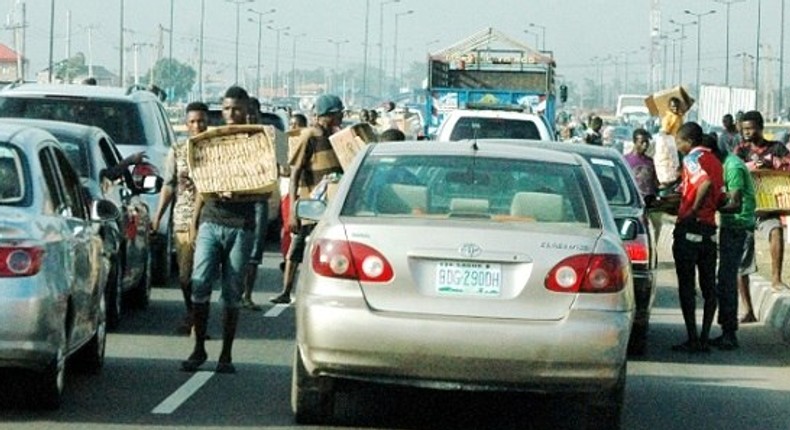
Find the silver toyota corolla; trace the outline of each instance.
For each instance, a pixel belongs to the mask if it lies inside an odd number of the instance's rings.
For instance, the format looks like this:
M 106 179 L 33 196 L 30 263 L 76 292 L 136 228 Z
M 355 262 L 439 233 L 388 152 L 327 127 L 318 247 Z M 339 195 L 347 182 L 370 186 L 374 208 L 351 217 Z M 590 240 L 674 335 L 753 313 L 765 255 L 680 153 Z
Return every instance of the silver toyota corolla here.
M 618 428 L 626 376 L 626 351 L 634 307 L 631 267 L 620 237 L 635 226 L 616 227 L 600 185 L 588 163 L 577 154 L 507 144 L 408 142 L 368 145 L 345 174 L 329 206 L 320 201 L 302 200 L 297 209 L 300 218 L 319 221 L 310 239 L 296 290 L 297 344 L 293 370 L 292 406 L 298 422 L 322 423 L 332 419 L 335 394 L 347 379 L 445 389 L 494 389 L 542 392 L 577 392 L 589 395 L 587 415 L 591 424 Z

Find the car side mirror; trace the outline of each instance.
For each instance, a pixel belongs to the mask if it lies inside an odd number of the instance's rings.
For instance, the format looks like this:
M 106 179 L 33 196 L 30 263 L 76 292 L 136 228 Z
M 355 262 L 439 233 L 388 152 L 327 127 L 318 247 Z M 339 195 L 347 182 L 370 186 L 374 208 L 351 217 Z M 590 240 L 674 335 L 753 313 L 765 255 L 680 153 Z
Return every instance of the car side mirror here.
M 622 241 L 630 241 L 636 239 L 638 231 L 637 222 L 632 219 L 625 218 L 622 222 L 618 227 L 620 237 Z
M 313 221 L 319 221 L 325 212 L 327 207 L 326 202 L 322 200 L 305 199 L 303 200 L 297 200 L 296 211 L 296 215 L 299 219 L 303 219 Z
M 120 211 L 114 203 L 108 200 L 98 199 L 91 202 L 91 220 L 97 222 L 112 221 L 118 219 L 121 215 Z

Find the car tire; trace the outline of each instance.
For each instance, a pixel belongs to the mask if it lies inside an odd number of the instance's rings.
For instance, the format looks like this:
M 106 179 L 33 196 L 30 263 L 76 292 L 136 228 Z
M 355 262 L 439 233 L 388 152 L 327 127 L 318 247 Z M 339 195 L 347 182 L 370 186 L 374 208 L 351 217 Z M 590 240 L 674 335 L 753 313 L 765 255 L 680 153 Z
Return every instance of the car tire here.
M 129 302 L 131 306 L 136 309 L 144 309 L 148 307 L 150 301 L 152 278 L 151 280 L 152 272 L 152 254 L 149 252 L 142 275 L 134 289 L 129 292 Z
M 111 261 L 111 267 L 104 296 L 106 313 L 106 325 L 109 330 L 113 330 L 117 328 L 120 322 L 122 313 L 123 283 L 122 275 L 123 271 L 118 256 L 114 256 Z
M 149 244 L 149 252 L 153 257 L 151 276 L 151 282 L 155 285 L 160 286 L 164 286 L 168 285 L 173 274 L 172 271 L 175 266 L 172 262 L 173 258 L 173 244 L 171 232 L 169 228 L 167 236 L 157 234 L 151 237 Z
M 106 302 L 103 296 L 99 301 L 99 308 L 96 318 L 97 319 L 94 333 L 90 341 L 80 348 L 73 357 L 73 361 L 78 370 L 88 373 L 95 374 L 99 373 L 104 364 L 107 333 Z
M 44 371 L 39 373 L 34 376 L 35 380 L 34 385 L 35 391 L 36 403 L 41 409 L 50 410 L 54 410 L 59 408 L 62 402 L 63 393 L 65 386 L 65 382 L 66 362 L 62 346 L 57 351 L 56 356 L 53 358 Z
M 592 395 L 588 407 L 586 425 L 588 430 L 606 429 L 611 430 L 619 430 L 621 427 L 621 418 L 624 404 L 627 368 L 626 362 L 621 367 L 616 384 L 608 389 Z
M 328 423 L 332 420 L 334 413 L 334 390 L 331 380 L 322 377 L 320 378 L 309 375 L 303 363 L 299 349 L 297 348 L 294 355 L 292 377 L 291 404 L 295 419 L 298 424 L 313 425 L 319 425 Z

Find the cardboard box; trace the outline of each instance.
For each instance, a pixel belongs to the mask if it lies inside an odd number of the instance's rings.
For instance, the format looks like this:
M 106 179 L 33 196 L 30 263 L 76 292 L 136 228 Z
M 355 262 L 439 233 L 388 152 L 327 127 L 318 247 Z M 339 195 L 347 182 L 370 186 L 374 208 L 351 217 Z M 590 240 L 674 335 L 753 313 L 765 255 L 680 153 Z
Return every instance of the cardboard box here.
M 360 123 L 345 128 L 329 137 L 330 142 L 341 165 L 344 170 L 348 168 L 359 150 L 369 143 L 377 141 L 377 135 L 370 125 L 365 123 Z
M 681 100 L 681 112 L 685 113 L 692 107 L 695 101 L 682 86 L 677 86 L 672 88 L 661 90 L 649 96 L 645 99 L 645 104 L 651 115 L 655 116 L 660 118 L 664 116 L 669 109 L 668 105 L 671 98 L 676 97 Z

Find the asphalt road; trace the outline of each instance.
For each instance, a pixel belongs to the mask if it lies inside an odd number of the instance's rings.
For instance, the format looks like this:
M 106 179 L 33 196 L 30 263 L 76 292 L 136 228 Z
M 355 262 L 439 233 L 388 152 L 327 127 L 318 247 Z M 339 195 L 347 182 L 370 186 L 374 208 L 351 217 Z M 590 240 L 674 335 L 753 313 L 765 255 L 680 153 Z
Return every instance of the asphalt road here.
M 179 363 L 191 350 L 192 340 L 172 332 L 184 314 L 179 291 L 174 288 L 156 288 L 150 308 L 125 315 L 119 330 L 108 337 L 106 366 L 99 375 L 69 375 L 65 402 L 59 411 L 47 412 L 26 409 L 13 394 L 13 380 L 3 374 L 0 401 L 0 429 L 194 429 L 295 428 L 289 406 L 291 365 L 294 333 L 294 316 L 292 307 L 265 304 L 262 312 L 243 311 L 239 333 L 234 349 L 235 375 L 222 375 L 211 372 L 220 348 L 220 340 L 208 341 L 209 359 L 205 366 L 207 371 L 190 374 L 178 371 Z M 672 262 L 662 261 L 659 279 L 660 286 L 651 321 L 648 355 L 629 362 L 624 429 L 657 429 L 740 428 L 787 429 L 790 425 L 790 351 L 773 330 L 759 323 L 743 326 L 739 333 L 742 349 L 696 356 L 671 351 L 669 346 L 682 340 L 683 334 Z M 519 394 L 479 393 L 450 393 L 433 391 L 350 386 L 350 392 L 339 396 L 337 428 L 406 429 L 580 429 L 584 413 L 583 403 L 574 398 L 550 399 Z M 266 255 L 253 298 L 262 304 L 280 289 L 279 257 L 273 252 Z M 219 305 L 212 308 L 209 335 L 220 338 Z

